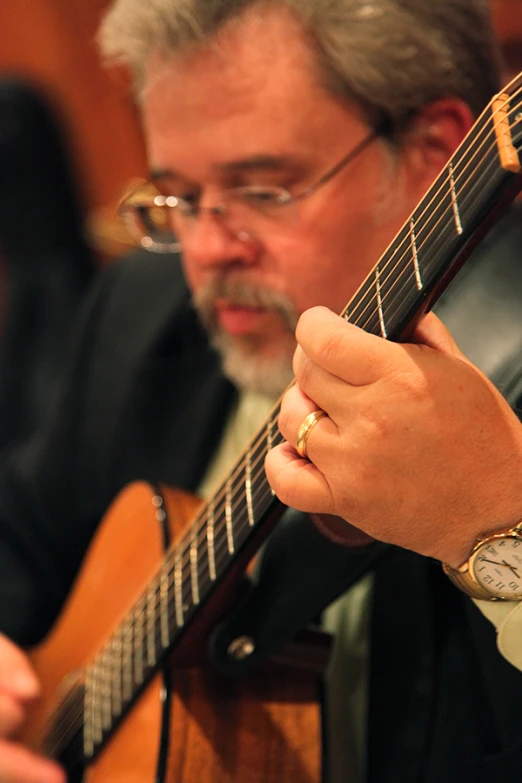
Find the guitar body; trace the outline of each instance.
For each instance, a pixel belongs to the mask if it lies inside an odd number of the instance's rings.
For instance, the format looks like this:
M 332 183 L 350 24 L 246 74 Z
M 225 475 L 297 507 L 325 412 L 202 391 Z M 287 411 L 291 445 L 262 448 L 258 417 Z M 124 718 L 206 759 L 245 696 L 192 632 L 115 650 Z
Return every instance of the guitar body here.
M 204 628 L 185 637 L 173 653 L 169 665 L 152 680 L 93 762 L 75 777 L 90 783 L 162 783 L 198 783 L 202 781 L 254 783 L 318 783 L 321 778 L 321 726 L 318 676 L 298 668 L 269 666 L 238 680 L 228 680 L 209 670 L 204 663 Z M 42 697 L 30 716 L 21 740 L 40 751 L 44 747 L 49 713 L 105 642 L 156 573 L 164 555 L 164 536 L 152 488 L 142 482 L 124 490 L 103 520 L 63 612 L 47 639 L 30 654 L 42 684 Z M 192 518 L 200 501 L 184 493 L 169 489 L 163 492 L 173 541 Z

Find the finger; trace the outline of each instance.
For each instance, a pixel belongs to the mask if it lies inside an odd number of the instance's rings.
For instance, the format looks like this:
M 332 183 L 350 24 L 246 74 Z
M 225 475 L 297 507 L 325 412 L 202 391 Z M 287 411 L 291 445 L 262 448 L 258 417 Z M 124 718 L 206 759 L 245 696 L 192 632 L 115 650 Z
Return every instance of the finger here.
M 413 333 L 411 339 L 413 343 L 426 345 L 441 353 L 461 359 L 470 362 L 460 350 L 452 335 L 439 318 L 433 313 L 429 313 L 420 320 Z
M 39 682 L 27 656 L 12 642 L 4 635 L 0 633 L 0 692 L 4 692 L 24 701 L 32 700 L 38 696 L 40 689 Z
M 0 693 L 0 736 L 6 737 L 11 736 L 19 729 L 23 722 L 25 713 L 22 705 L 19 700 L 6 693 Z
M 278 419 L 278 428 L 284 438 L 295 446 L 297 428 L 299 427 L 301 422 L 313 411 L 317 409 L 317 405 L 306 395 L 302 391 L 298 385 L 292 385 L 285 393 L 281 401 Z
M 66 779 L 63 770 L 56 764 L 34 754 L 19 745 L 0 740 L 0 783 L 65 783 Z
M 288 443 L 297 451 L 297 441 L 300 430 L 309 415 L 320 407 L 312 400 L 296 385 L 286 392 L 281 402 L 278 424 L 280 432 Z M 310 457 L 310 443 L 318 426 L 323 425 L 322 430 L 328 440 L 333 435 L 337 434 L 337 426 L 326 416 L 317 421 L 310 432 L 307 441 L 307 450 Z
M 324 477 L 314 465 L 307 460 L 300 458 L 290 444 L 281 444 L 270 451 L 265 460 L 265 469 L 268 480 L 275 493 L 284 504 L 299 511 L 303 511 L 328 514 L 333 513 L 333 502 L 329 487 Z
M 379 380 L 388 369 L 393 367 L 402 352 L 397 345 L 360 329 L 324 307 L 314 307 L 301 314 L 296 330 L 296 338 L 306 356 L 316 364 L 349 384 L 356 386 L 366 385 Z M 301 358 L 298 352 L 295 358 L 298 369 Z
M 361 386 L 355 387 L 324 369 L 308 358 L 302 351 L 300 356 L 296 361 L 295 373 L 297 387 L 311 403 L 311 410 L 323 409 L 332 421 L 339 425 L 341 420 L 345 417 L 351 402 L 357 400 L 360 394 Z M 361 390 L 366 393 L 366 386 Z

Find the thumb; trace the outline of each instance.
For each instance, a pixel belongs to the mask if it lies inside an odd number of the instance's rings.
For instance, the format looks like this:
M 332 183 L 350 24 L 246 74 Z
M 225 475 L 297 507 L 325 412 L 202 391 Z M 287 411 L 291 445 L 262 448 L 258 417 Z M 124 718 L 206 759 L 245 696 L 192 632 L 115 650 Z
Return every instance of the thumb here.
M 22 700 L 31 700 L 39 694 L 40 688 L 38 679 L 25 653 L 4 635 L 0 633 L 0 691 Z

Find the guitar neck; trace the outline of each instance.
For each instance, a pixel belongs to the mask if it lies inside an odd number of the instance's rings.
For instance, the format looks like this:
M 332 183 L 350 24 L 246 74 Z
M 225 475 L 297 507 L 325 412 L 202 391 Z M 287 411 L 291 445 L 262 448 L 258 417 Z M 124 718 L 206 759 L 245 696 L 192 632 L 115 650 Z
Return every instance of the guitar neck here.
M 346 320 L 369 332 L 387 339 L 398 340 L 411 330 L 415 320 L 432 306 L 507 204 L 516 196 L 522 186 L 518 151 L 522 145 L 522 110 L 520 93 L 522 81 L 520 77 L 511 84 L 513 96 L 505 92 L 492 101 L 445 167 L 342 314 Z

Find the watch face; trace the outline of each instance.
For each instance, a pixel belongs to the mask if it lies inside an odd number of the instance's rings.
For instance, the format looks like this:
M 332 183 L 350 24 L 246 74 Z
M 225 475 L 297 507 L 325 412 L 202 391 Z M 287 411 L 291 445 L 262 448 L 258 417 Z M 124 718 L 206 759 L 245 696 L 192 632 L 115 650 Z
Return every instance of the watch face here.
M 476 581 L 493 596 L 506 599 L 522 599 L 522 537 L 515 535 L 504 535 L 481 545 L 472 557 L 471 569 Z

